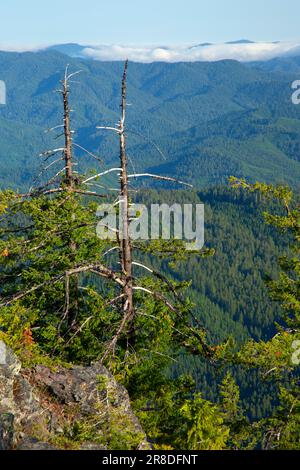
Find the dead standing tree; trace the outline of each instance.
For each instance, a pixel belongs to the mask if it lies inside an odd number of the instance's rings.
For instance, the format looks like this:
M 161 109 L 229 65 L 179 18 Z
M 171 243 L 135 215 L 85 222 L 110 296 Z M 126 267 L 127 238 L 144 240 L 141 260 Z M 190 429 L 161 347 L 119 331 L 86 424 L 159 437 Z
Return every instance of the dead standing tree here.
M 126 85 L 128 61 L 126 61 L 123 74 L 122 87 L 121 118 L 119 122 L 120 157 L 121 170 L 120 179 L 120 205 L 122 226 L 119 235 L 120 257 L 122 273 L 125 283 L 124 291 L 125 299 L 123 308 L 124 310 L 126 321 L 133 322 L 134 311 L 133 298 L 132 265 L 132 248 L 130 235 L 129 206 L 130 204 L 128 187 L 129 183 L 127 169 L 126 140 L 125 130 L 126 108 Z
M 68 70 L 66 67 L 65 76 L 63 82 L 63 88 L 61 92 L 63 97 L 64 115 L 64 130 L 65 146 L 64 150 L 65 170 L 65 183 L 67 190 L 72 190 L 74 186 L 73 168 L 72 149 L 72 135 L 70 119 L 69 93 L 69 79 L 75 74 L 68 75 Z
M 44 159 L 44 166 L 38 176 L 39 177 L 53 169 L 57 165 L 62 162 L 63 166 L 54 176 L 50 177 L 46 183 L 36 188 L 32 188 L 28 194 L 21 195 L 22 199 L 35 198 L 41 196 L 51 196 L 59 193 L 63 194 L 63 201 L 67 201 L 75 194 L 90 196 L 105 197 L 95 192 L 87 191 L 80 189 L 80 179 L 78 175 L 74 170 L 74 166 L 78 164 L 74 162 L 73 147 L 78 145 L 73 141 L 73 136 L 74 132 L 71 128 L 71 112 L 69 99 L 71 79 L 81 72 L 68 73 L 68 65 L 65 70 L 64 77 L 61 83 L 61 88 L 55 91 L 62 95 L 63 113 L 63 123 L 49 129 L 45 132 L 59 131 L 55 138 L 64 138 L 64 146 L 43 152 L 40 156 Z M 62 321 L 66 321 L 70 331 L 76 329 L 76 319 L 79 312 L 79 274 L 76 269 L 76 261 L 77 245 L 71 235 L 69 242 L 70 260 L 74 269 L 65 273 L 65 289 L 66 293 L 65 306 Z M 77 202 L 73 198 L 74 206 L 73 204 L 74 211 L 71 215 L 72 222 L 76 222 L 76 214 Z M 100 159 L 80 145 L 77 146 L 82 150 L 99 161 Z M 35 250 L 42 247 L 41 243 Z M 61 155 L 57 158 L 60 153 Z
M 120 327 L 109 348 L 114 349 L 117 341 L 124 328 L 129 322 L 133 327 L 134 315 L 134 305 L 133 294 L 134 288 L 132 274 L 133 268 L 132 247 L 130 233 L 130 220 L 129 181 L 127 167 L 126 140 L 125 125 L 126 116 L 127 80 L 128 59 L 126 60 L 123 73 L 121 99 L 121 116 L 117 128 L 98 126 L 97 129 L 103 129 L 112 131 L 117 133 L 119 137 L 120 159 L 120 168 L 112 169 L 107 171 L 116 171 L 120 172 L 119 209 L 121 214 L 120 218 L 121 222 L 116 234 L 119 247 L 119 254 L 121 269 L 121 278 L 123 282 L 122 294 L 123 318 Z M 85 181 L 86 182 L 99 177 L 102 174 L 99 174 Z
M 63 105 L 63 124 L 48 130 L 51 131 L 62 128 L 64 132 L 56 137 L 64 137 L 64 147 L 48 151 L 41 155 L 46 157 L 46 161 L 54 155 L 62 151 L 62 158 L 54 161 L 54 164 L 62 159 L 64 163 L 64 168 L 57 173 L 46 185 L 46 187 L 56 182 L 57 175 L 60 179 L 61 172 L 65 174 L 58 188 L 49 189 L 41 188 L 37 190 L 37 194 L 52 194 L 56 192 L 66 192 L 66 198 L 70 198 L 72 194 L 81 194 L 87 196 L 91 196 L 104 197 L 96 192 L 85 191 L 80 188 L 80 178 L 74 170 L 74 161 L 73 146 L 78 147 L 89 155 L 100 161 L 102 160 L 81 146 L 73 142 L 73 136 L 74 132 L 71 127 L 71 111 L 69 98 L 70 90 L 70 83 L 72 78 L 82 72 L 78 71 L 68 74 L 68 65 L 65 70 L 64 78 L 61 82 L 62 88 L 56 91 L 62 95 Z M 75 269 L 65 274 L 66 296 L 66 307 L 64 312 L 63 319 L 67 321 L 68 326 L 71 332 L 76 329 L 76 321 L 79 311 L 79 274 L 76 269 L 76 263 L 77 243 L 71 238 L 69 244 L 71 254 L 70 259 Z M 75 206 L 72 216 L 72 221 L 76 221 Z M 73 204 L 77 205 L 75 199 Z
M 56 91 L 62 95 L 63 103 L 63 124 L 52 129 L 50 131 L 60 128 L 63 128 L 63 134 L 60 135 L 64 137 L 64 147 L 62 150 L 63 154 L 62 159 L 64 163 L 64 167 L 63 170 L 65 174 L 62 182 L 63 184 L 63 188 L 67 193 L 67 198 L 76 190 L 79 180 L 75 176 L 73 168 L 74 167 L 73 150 L 73 141 L 72 134 L 74 133 L 71 128 L 71 113 L 69 101 L 70 86 L 69 86 L 71 78 L 81 72 L 68 73 L 68 65 L 65 70 L 64 79 L 61 81 L 62 89 Z M 79 284 L 78 275 L 75 271 L 72 276 L 66 275 L 66 308 L 64 314 L 64 318 L 66 318 L 70 331 L 74 328 L 79 309 Z M 74 264 L 76 260 L 77 243 L 72 239 L 69 242 L 71 262 Z M 61 151 L 61 149 L 57 149 L 52 152 L 46 152 L 46 157 L 47 159 L 54 154 Z M 71 217 L 74 222 L 76 218 L 75 210 Z M 72 297 L 72 306 L 70 306 L 70 297 Z
M 107 126 L 97 126 L 97 129 L 102 130 L 111 131 L 117 134 L 119 139 L 120 156 L 120 168 L 113 168 L 88 179 L 84 183 L 90 181 L 107 173 L 115 171 L 120 172 L 120 183 L 118 203 L 121 216 L 119 228 L 116 232 L 116 236 L 118 244 L 121 269 L 121 275 L 120 279 L 122 288 L 120 297 L 122 301 L 123 317 L 119 326 L 103 357 L 104 361 L 111 353 L 114 357 L 116 344 L 123 333 L 127 328 L 127 339 L 129 344 L 133 347 L 135 339 L 135 328 L 134 326 L 136 314 L 134 302 L 134 292 L 138 290 L 143 292 L 166 305 L 172 311 L 180 317 L 180 309 L 172 304 L 165 296 L 158 292 L 154 292 L 146 288 L 137 285 L 136 280 L 133 276 L 133 266 L 139 266 L 167 285 L 170 291 L 174 296 L 179 305 L 184 303 L 171 284 L 163 275 L 138 262 L 134 261 L 133 256 L 133 249 L 130 231 L 131 214 L 130 211 L 131 206 L 129 194 L 129 186 L 131 178 L 149 177 L 158 180 L 173 182 L 191 187 L 192 185 L 170 177 L 162 176 L 149 173 L 128 174 L 128 160 L 126 150 L 126 128 L 125 124 L 126 118 L 127 94 L 127 81 L 128 59 L 125 62 L 122 81 L 121 100 L 121 116 L 117 127 Z M 202 346 L 204 352 L 207 356 L 211 356 L 211 351 L 198 333 L 194 331 L 193 334 Z
M 71 192 L 76 185 L 76 180 L 74 179 L 73 168 L 72 141 L 72 135 L 70 115 L 69 96 L 69 81 L 75 74 L 68 75 L 68 68 L 66 68 L 63 83 L 63 88 L 61 92 L 63 97 L 64 115 L 64 131 L 65 147 L 64 151 L 65 169 L 65 184 L 67 191 Z M 73 308 L 68 310 L 66 313 L 68 324 L 71 330 L 75 327 L 76 318 L 79 312 L 79 284 L 78 275 L 76 272 L 72 277 L 72 284 L 70 287 L 70 281 L 68 276 L 66 280 L 66 288 L 69 298 L 69 289 L 71 288 L 73 292 Z M 77 247 L 75 240 L 70 240 L 70 248 L 72 261 L 75 263 Z M 72 220 L 76 219 L 75 212 L 72 215 Z
M 63 162 L 64 166 L 53 176 L 48 179 L 45 183 L 40 186 L 31 188 L 28 194 L 23 194 L 19 196 L 23 198 L 33 197 L 41 195 L 49 195 L 66 191 L 72 193 L 104 198 L 105 196 L 94 191 L 82 190 L 80 186 L 80 179 L 73 167 L 78 164 L 74 160 L 73 148 L 76 147 L 99 162 L 103 161 L 91 152 L 74 142 L 73 137 L 74 132 L 71 127 L 71 111 L 69 99 L 71 79 L 82 71 L 78 71 L 68 74 L 68 65 L 65 70 L 64 77 L 61 82 L 62 88 L 55 91 L 62 95 L 63 105 L 63 123 L 51 128 L 46 131 L 48 133 L 62 129 L 61 133 L 55 136 L 55 139 L 62 137 L 64 138 L 64 146 L 46 151 L 40 154 L 44 161 L 44 165 L 37 177 L 35 182 L 46 172 L 55 167 L 58 163 Z M 60 177 L 64 174 L 63 178 Z M 57 158 L 60 153 L 61 155 Z M 51 161 L 54 156 L 55 158 Z

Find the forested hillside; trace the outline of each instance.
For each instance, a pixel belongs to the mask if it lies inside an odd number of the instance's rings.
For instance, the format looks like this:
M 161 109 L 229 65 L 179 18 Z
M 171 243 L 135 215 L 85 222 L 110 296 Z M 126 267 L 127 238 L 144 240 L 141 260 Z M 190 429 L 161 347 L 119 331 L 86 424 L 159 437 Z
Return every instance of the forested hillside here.
M 130 74 L 128 80 L 128 94 L 130 101 L 128 111 L 128 146 L 135 170 L 154 168 L 164 173 L 183 175 L 197 187 L 225 183 L 230 174 L 273 182 L 284 182 L 297 186 L 300 175 L 299 150 L 300 126 L 300 109 L 291 102 L 291 84 L 297 77 L 293 68 L 278 72 L 270 66 L 248 66 L 235 61 L 227 60 L 218 62 L 130 64 Z M 0 51 L 0 79 L 7 83 L 7 106 L 0 106 L 0 186 L 27 187 L 40 164 L 38 154 L 49 145 L 49 135 L 43 131 L 59 123 L 59 97 L 54 93 L 66 63 L 70 63 L 70 71 L 82 70 L 72 88 L 72 98 L 74 105 L 73 126 L 76 131 L 76 142 L 103 157 L 105 167 L 115 162 L 118 155 L 118 147 L 112 137 L 96 131 L 96 125 L 104 125 L 117 119 L 116 111 L 119 102 L 118 85 L 122 64 L 115 62 L 102 62 L 74 59 L 55 51 L 15 54 Z M 81 150 L 77 148 L 78 161 L 84 166 Z M 85 160 L 90 169 L 92 163 Z
M 196 257 L 184 262 L 173 270 L 172 274 L 180 280 L 188 279 L 192 281 L 190 296 L 197 306 L 196 310 L 199 317 L 209 330 L 215 341 L 223 340 L 232 334 L 240 342 L 251 336 L 257 339 L 265 339 L 271 335 L 276 317 L 276 307 L 268 297 L 264 282 L 267 275 L 276 276 L 276 259 L 285 248 L 284 239 L 263 223 L 263 208 L 254 196 L 234 193 L 224 186 L 198 192 L 178 191 L 143 191 L 136 197 L 144 203 L 163 203 L 174 204 L 205 203 L 205 247 L 215 248 L 215 254 L 204 263 Z
M 188 294 L 194 305 L 194 311 L 201 322 L 207 328 L 212 339 L 216 344 L 231 337 L 241 344 L 248 339 L 265 340 L 271 338 L 275 330 L 274 324 L 279 318 L 279 306 L 270 300 L 264 280 L 269 276 L 277 276 L 277 259 L 286 249 L 286 239 L 273 229 L 264 224 L 262 213 L 270 205 L 259 197 L 250 194 L 236 193 L 225 187 L 216 187 L 198 192 L 178 191 L 144 191 L 138 195 L 137 199 L 146 204 L 150 201 L 154 203 L 182 204 L 187 203 L 205 203 L 205 246 L 215 248 L 215 254 L 204 262 L 194 257 L 171 269 L 166 264 L 162 263 L 166 273 L 171 273 L 178 280 L 187 280 L 192 282 Z M 241 394 L 244 407 L 252 418 L 260 418 L 267 415 L 273 408 L 276 395 L 270 384 L 265 384 L 256 372 L 235 368 L 234 374 L 241 388 Z M 218 393 L 218 387 L 224 375 L 222 371 L 218 372 L 203 359 L 184 354 L 180 357 L 178 363 L 173 368 L 175 374 L 189 372 L 195 378 L 198 388 L 208 399 L 215 400 Z M 151 259 L 157 269 L 161 269 L 161 263 Z

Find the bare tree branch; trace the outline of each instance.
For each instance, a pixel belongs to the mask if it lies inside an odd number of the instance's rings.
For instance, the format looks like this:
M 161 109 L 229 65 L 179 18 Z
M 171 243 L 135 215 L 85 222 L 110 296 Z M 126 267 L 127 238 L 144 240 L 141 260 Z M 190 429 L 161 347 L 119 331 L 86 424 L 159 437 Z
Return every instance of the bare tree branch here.
M 0 303 L 0 308 L 5 307 L 10 305 L 14 302 L 22 299 L 28 295 L 44 287 L 55 283 L 63 279 L 65 275 L 66 274 L 62 274 L 62 275 L 55 276 L 55 277 L 38 285 L 34 286 L 31 288 L 25 291 L 20 292 L 6 299 Z
M 108 126 L 97 126 L 96 129 L 103 130 L 107 130 L 116 132 L 116 133 L 120 134 L 120 130 L 117 128 L 112 127 Z
M 74 146 L 82 150 L 87 153 L 87 154 L 91 156 L 101 163 L 103 163 L 103 160 L 102 159 L 91 152 L 89 151 L 85 148 L 78 144 L 73 142 L 73 146 Z
M 128 178 L 148 177 L 152 177 L 150 178 L 166 181 L 175 182 L 179 184 L 187 186 L 193 188 L 193 185 L 190 184 L 179 180 L 174 178 L 162 176 L 157 175 L 148 173 L 142 173 L 140 174 L 136 174 L 128 175 Z
M 88 183 L 88 182 L 105 175 L 111 173 L 111 172 L 122 171 L 122 168 L 112 168 L 110 169 L 105 171 L 101 173 L 98 173 L 98 174 L 91 177 L 90 177 L 82 182 L 83 184 Z

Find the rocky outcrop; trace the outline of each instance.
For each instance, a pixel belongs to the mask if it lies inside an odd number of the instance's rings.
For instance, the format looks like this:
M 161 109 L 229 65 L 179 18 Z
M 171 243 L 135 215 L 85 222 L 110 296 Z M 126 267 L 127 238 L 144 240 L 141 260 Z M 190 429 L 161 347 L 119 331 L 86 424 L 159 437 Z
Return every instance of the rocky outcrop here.
M 1 414 L 0 415 L 0 450 L 7 450 L 11 449 L 13 445 L 14 427 L 14 416 L 10 413 L 3 413 Z
M 101 364 L 97 363 L 88 367 L 78 366 L 68 368 L 58 367 L 54 369 L 40 365 L 30 369 L 23 369 L 19 360 L 1 340 L 0 342 L 0 450 L 17 449 L 23 450 L 80 449 L 84 450 L 99 449 L 142 449 L 149 448 L 145 435 L 138 421 L 131 408 L 128 394 L 125 388 L 116 382 L 112 375 Z

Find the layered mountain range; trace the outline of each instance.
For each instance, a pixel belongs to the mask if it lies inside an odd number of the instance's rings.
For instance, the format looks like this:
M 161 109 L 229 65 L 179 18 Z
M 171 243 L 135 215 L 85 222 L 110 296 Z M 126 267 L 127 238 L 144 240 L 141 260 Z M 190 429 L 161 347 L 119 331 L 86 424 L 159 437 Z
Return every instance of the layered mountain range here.
M 172 64 L 163 62 L 147 64 L 130 62 L 128 76 L 128 147 L 133 171 L 147 170 L 183 177 L 197 187 L 225 183 L 231 174 L 269 182 L 286 183 L 297 186 L 300 179 L 300 107 L 292 103 L 292 83 L 300 77 L 300 56 L 279 58 L 264 62 L 242 63 L 231 60 L 212 62 L 181 62 Z M 55 50 L 22 53 L 0 52 L 0 80 L 5 81 L 7 92 L 6 105 L 0 105 L 0 187 L 26 187 L 31 185 L 41 163 L 38 155 L 45 150 L 57 147 L 58 143 L 46 130 L 61 123 L 62 115 L 60 96 L 55 92 L 68 64 L 70 71 L 81 71 L 72 85 L 71 100 L 74 111 L 72 116 L 75 143 L 102 157 L 104 169 L 115 163 L 118 157 L 118 142 L 113 135 L 96 130 L 96 126 L 115 124 L 119 118 L 120 84 L 122 73 L 122 61 L 105 62 L 71 57 Z M 99 169 L 100 164 L 77 149 L 78 164 L 85 168 Z

